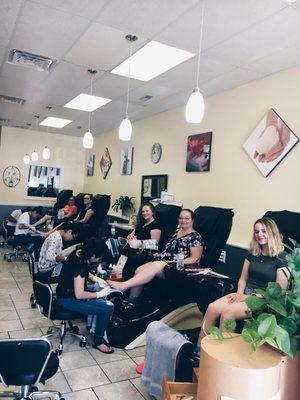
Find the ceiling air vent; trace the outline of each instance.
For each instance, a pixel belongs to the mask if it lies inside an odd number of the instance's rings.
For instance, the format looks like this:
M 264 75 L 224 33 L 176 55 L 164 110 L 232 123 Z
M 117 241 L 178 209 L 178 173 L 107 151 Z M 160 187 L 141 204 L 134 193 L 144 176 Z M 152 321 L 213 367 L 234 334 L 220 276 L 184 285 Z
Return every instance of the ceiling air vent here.
M 26 101 L 25 99 L 15 97 L 4 95 L 0 95 L 0 102 L 23 105 Z
M 8 59 L 8 63 L 21 66 L 32 68 L 37 70 L 42 71 L 50 72 L 56 64 L 58 60 L 53 60 L 47 57 L 42 56 L 15 49 L 12 49 L 9 54 Z
M 139 99 L 139 100 L 144 102 L 148 101 L 154 97 L 150 95 L 146 95 L 144 96 Z
M 0 125 L 8 125 L 10 122 L 10 120 L 5 118 L 0 118 Z

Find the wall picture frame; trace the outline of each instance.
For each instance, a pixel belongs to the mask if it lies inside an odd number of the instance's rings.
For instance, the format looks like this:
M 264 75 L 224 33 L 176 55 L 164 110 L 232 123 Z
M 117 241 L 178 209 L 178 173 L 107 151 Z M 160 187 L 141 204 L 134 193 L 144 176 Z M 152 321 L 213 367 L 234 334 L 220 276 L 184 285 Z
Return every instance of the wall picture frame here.
M 283 120 L 275 110 L 270 108 L 254 129 L 244 144 L 243 148 L 264 177 L 268 177 L 271 173 L 299 141 L 299 139 L 296 135 Z
M 212 132 L 205 132 L 207 133 L 202 133 L 188 136 L 187 141 L 187 151 L 186 168 L 186 172 L 206 172 L 210 170 L 211 153 L 212 137 Z
M 134 148 L 133 147 L 129 147 L 121 150 L 120 167 L 120 174 L 123 175 L 131 175 L 132 173 L 133 162 L 133 158 Z
M 108 148 L 105 148 L 105 149 L 102 156 L 100 160 L 100 168 L 102 175 L 103 179 L 106 179 L 108 173 L 112 164 L 112 162 Z
M 86 169 L 86 176 L 93 176 L 94 174 L 94 167 L 95 159 L 95 155 L 93 154 L 94 155 L 89 155 L 87 160 Z

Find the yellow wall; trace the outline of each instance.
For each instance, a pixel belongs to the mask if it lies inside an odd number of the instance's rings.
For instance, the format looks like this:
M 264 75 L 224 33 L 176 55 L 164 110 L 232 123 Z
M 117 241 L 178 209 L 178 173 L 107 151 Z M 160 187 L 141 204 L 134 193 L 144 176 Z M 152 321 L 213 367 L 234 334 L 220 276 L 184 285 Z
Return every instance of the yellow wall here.
M 1 176 L 0 187 L 0 204 L 5 204 L 22 205 L 26 204 L 37 205 L 48 205 L 51 201 L 43 200 L 34 200 L 25 198 L 27 180 L 26 173 L 28 166 L 23 165 L 23 158 L 26 153 L 30 154 L 35 148 L 39 154 L 39 160 L 36 165 L 45 165 L 62 167 L 63 171 L 63 188 L 72 188 L 75 193 L 82 191 L 84 176 L 85 151 L 82 147 L 82 139 L 77 137 L 33 131 L 15 128 L 2 127 L 0 151 L 0 168 L 1 174 L 5 167 L 9 165 L 15 165 L 21 170 L 21 182 L 14 188 L 9 188 L 4 185 Z M 42 150 L 46 144 L 51 149 L 51 158 L 48 160 L 43 160 L 41 156 Z
M 184 119 L 184 108 L 174 109 L 134 123 L 133 128 L 133 139 L 129 142 L 120 142 L 117 137 L 117 130 L 97 135 L 94 148 L 89 154 L 96 154 L 94 177 L 85 177 L 84 190 L 93 193 L 107 193 L 112 195 L 113 200 L 120 195 L 134 195 L 139 202 L 140 196 L 141 176 L 145 174 L 169 174 L 168 191 L 175 194 L 177 201 L 182 201 L 185 207 L 195 208 L 199 205 L 207 205 L 233 208 L 235 212 L 234 223 L 230 238 L 231 243 L 248 244 L 254 220 L 268 210 L 279 210 L 286 209 L 300 212 L 300 144 L 294 148 L 268 178 L 264 178 L 242 148 L 243 143 L 269 108 L 274 108 L 277 112 L 295 133 L 300 133 L 299 103 L 300 68 L 294 68 L 213 96 L 206 100 L 206 111 L 204 121 L 199 125 L 187 124 Z M 212 147 L 211 170 L 205 173 L 186 173 L 185 168 L 187 135 L 213 131 Z M 129 176 L 120 176 L 120 149 L 128 146 L 134 146 L 133 174 Z M 100 157 L 105 147 L 109 148 L 113 164 L 105 181 L 101 176 L 99 166 Z M 160 142 L 163 149 L 162 160 L 155 166 L 150 159 L 150 149 L 153 142 Z

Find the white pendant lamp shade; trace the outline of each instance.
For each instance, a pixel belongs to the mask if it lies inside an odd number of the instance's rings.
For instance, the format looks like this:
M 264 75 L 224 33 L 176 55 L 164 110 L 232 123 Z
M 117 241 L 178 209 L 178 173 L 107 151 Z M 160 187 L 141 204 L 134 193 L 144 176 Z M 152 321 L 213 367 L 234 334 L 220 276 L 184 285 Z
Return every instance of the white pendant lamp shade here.
M 93 147 L 93 143 L 94 141 L 92 133 L 91 133 L 89 129 L 84 135 L 83 140 L 83 147 L 86 149 L 91 149 Z
M 31 155 L 31 161 L 35 162 L 38 161 L 38 153 L 36 151 L 35 149 Z
M 46 145 L 43 150 L 42 155 L 43 159 L 44 159 L 48 160 L 50 157 L 50 150 Z
M 24 164 L 29 164 L 30 162 L 30 156 L 27 154 L 26 154 L 23 159 Z
M 132 131 L 132 126 L 131 122 L 127 116 L 122 120 L 122 121 L 119 128 L 119 139 L 124 141 L 128 141 L 131 139 Z
M 204 99 L 202 93 L 201 93 L 199 88 L 196 88 L 190 96 L 186 106 L 185 117 L 186 117 L 186 121 L 192 123 L 201 123 L 202 119 L 203 119 L 205 107 L 204 103 Z

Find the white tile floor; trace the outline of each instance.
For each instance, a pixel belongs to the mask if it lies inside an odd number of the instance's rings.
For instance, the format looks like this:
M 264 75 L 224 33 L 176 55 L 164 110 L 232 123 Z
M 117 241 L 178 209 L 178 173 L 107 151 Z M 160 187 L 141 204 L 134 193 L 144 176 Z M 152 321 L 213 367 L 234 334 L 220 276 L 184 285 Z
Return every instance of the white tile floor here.
M 85 350 L 80 348 L 77 340 L 67 337 L 64 344 L 64 351 L 60 358 L 60 368 L 54 377 L 47 381 L 45 387 L 40 383 L 40 387 L 60 391 L 66 400 L 134 400 L 153 399 L 140 386 L 140 377 L 135 371 L 136 364 L 142 361 L 145 349 L 139 348 L 129 351 L 125 351 L 121 349 L 115 349 L 115 353 L 108 355 L 103 354 L 91 347 L 91 338 L 85 329 L 85 323 L 79 323 L 81 332 L 88 336 L 88 344 Z M 40 314 L 38 310 L 30 307 L 29 298 L 32 291 L 31 282 L 26 263 L 20 261 L 9 263 L 3 260 L 3 253 L 8 250 L 0 249 L 0 338 L 15 338 L 38 337 L 45 333 L 51 322 Z M 53 339 L 53 346 L 55 349 L 57 341 Z M 0 383 L 0 393 L 5 390 Z

